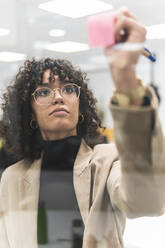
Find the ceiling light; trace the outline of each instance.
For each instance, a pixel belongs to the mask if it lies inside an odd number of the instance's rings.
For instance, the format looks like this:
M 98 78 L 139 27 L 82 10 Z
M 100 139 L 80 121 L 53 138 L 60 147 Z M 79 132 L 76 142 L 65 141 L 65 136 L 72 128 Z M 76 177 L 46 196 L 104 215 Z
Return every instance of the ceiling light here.
M 45 49 L 52 51 L 67 53 L 70 53 L 84 51 L 89 49 L 89 48 L 87 44 L 81 43 L 70 41 L 63 41 L 65 42 L 53 43 L 49 44 L 45 46 Z
M 165 39 L 165 23 L 161 23 L 163 24 L 159 24 L 146 27 L 147 29 L 147 39 Z
M 24 60 L 26 57 L 26 55 L 21 53 L 9 52 L 0 52 L 0 61 L 3 62 L 1 61 L 6 62 L 12 62 Z
M 73 18 L 77 18 L 105 11 L 112 9 L 113 7 L 112 5 L 99 0 L 53 0 L 55 1 L 51 1 L 44 3 L 40 4 L 39 7 L 41 9 L 51 12 L 65 16 Z
M 10 32 L 10 30 L 8 29 L 0 28 L 0 36 L 5 36 L 9 34 Z
M 59 37 L 64 36 L 66 32 L 64 30 L 58 29 L 54 29 L 49 31 L 49 35 L 55 37 Z

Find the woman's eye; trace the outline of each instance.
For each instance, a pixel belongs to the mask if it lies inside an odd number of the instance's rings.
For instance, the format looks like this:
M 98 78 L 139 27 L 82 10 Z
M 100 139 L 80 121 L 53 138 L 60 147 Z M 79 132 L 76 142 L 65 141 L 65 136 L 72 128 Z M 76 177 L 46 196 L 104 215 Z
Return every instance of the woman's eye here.
M 74 92 L 74 88 L 71 86 L 67 86 L 64 88 L 64 92 L 70 94 Z
M 36 93 L 37 98 L 38 97 L 42 97 L 43 96 L 44 97 L 49 95 L 50 94 L 50 90 L 46 89 L 41 89 L 40 91 L 39 89 Z

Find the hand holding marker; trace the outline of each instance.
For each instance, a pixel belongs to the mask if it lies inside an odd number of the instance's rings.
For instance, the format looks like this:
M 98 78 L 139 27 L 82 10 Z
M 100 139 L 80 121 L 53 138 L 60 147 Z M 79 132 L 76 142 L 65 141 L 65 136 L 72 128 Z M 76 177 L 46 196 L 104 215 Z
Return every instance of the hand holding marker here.
M 112 12 L 107 12 L 105 13 L 96 15 L 88 17 L 88 32 L 89 46 L 91 47 L 95 47 L 102 46 L 104 47 L 111 46 L 115 45 L 115 35 L 113 29 L 114 31 L 115 19 L 115 14 Z M 156 59 L 152 53 L 151 52 L 151 51 L 144 47 L 141 50 L 142 55 L 143 55 L 149 59 L 150 61 L 154 62 L 157 60 Z M 129 46 L 130 45 L 126 46 L 128 48 Z

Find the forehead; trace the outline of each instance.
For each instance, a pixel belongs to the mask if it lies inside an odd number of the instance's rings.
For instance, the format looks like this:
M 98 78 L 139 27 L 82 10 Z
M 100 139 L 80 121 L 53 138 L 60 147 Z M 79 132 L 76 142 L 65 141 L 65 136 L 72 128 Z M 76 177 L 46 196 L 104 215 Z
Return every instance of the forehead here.
M 49 68 L 48 70 L 44 71 L 43 76 L 43 82 L 45 82 L 49 83 L 50 72 Z M 56 79 L 53 81 L 58 81 L 59 80 L 59 76 L 58 75 L 54 75 L 54 79 Z
M 45 71 L 44 70 L 43 77 L 43 83 L 49 83 L 50 75 L 51 71 L 49 69 Z M 64 81 L 64 82 L 61 81 L 58 75 L 53 75 L 54 79 L 53 83 L 55 83 L 64 84 L 65 82 L 65 81 L 69 81 L 69 77 L 68 79 L 67 75 Z
M 53 82 L 52 80 L 50 84 L 50 70 L 46 70 L 43 74 L 42 83 L 38 85 L 37 84 L 37 89 L 38 87 L 40 88 L 41 86 L 48 87 L 54 87 L 54 86 L 58 87 L 62 86 L 60 85 L 63 84 L 63 82 L 61 82 L 58 75 L 54 75 L 53 78 L 54 76 Z
M 50 70 L 46 70 L 45 72 L 44 70 L 43 77 L 43 81 L 49 81 L 50 74 Z

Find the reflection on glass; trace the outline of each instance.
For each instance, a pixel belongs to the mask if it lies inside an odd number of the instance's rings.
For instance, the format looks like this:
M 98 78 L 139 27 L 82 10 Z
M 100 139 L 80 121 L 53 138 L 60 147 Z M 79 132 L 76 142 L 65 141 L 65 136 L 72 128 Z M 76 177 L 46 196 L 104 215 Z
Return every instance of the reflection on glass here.
M 114 123 L 113 136 L 111 130 L 105 130 L 96 108 L 96 100 L 89 86 L 89 81 L 86 74 L 65 59 L 58 59 L 50 58 L 39 60 L 33 59 L 27 60 L 18 72 L 11 86 L 7 88 L 3 98 L 3 110 L 0 133 L 5 149 L 12 154 L 17 162 L 6 168 L 2 174 L 0 189 L 0 245 L 4 248 L 54 247 L 89 248 L 119 248 L 124 247 L 123 235 L 125 230 L 126 218 L 135 219 L 146 216 L 150 217 L 163 215 L 165 211 L 164 176 L 165 171 L 164 166 L 164 139 L 158 117 L 158 102 L 154 90 L 138 78 L 136 72 L 136 66 L 143 50 L 145 39 L 145 29 L 132 15 L 129 11 L 123 10 L 116 16 L 116 21 L 120 28 L 116 28 L 114 32 L 117 45 L 105 48 L 105 53 L 110 59 L 108 63 L 115 89 L 110 98 L 109 110 L 111 110 Z M 100 85 L 106 93 L 107 89 L 101 81 Z M 101 113 L 102 119 L 105 114 Z

